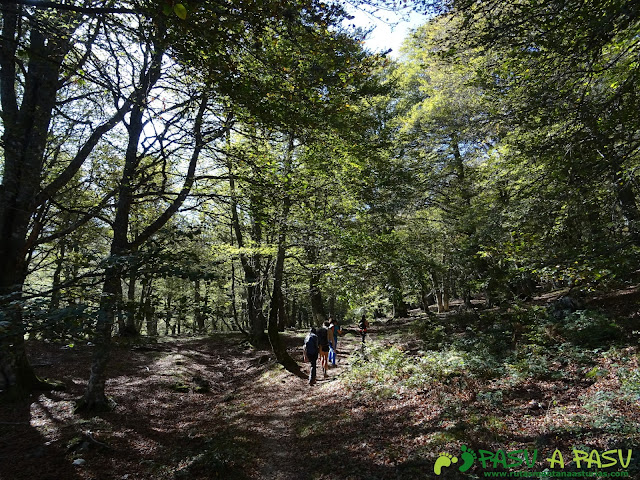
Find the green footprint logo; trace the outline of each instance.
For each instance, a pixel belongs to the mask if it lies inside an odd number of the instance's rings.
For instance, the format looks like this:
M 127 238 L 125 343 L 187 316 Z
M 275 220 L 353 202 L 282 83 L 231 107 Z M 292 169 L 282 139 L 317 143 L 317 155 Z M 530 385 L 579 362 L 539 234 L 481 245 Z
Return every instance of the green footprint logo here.
M 477 456 L 473 450 L 469 449 L 466 445 L 462 445 L 461 449 L 462 453 L 460 456 L 463 461 L 462 465 L 460 465 L 459 470 L 461 472 L 465 472 L 470 469 L 474 462 L 477 458 Z
M 443 467 L 449 467 L 453 463 L 457 463 L 458 459 L 455 457 L 448 453 L 440 453 L 434 465 L 434 472 L 436 475 L 440 475 Z

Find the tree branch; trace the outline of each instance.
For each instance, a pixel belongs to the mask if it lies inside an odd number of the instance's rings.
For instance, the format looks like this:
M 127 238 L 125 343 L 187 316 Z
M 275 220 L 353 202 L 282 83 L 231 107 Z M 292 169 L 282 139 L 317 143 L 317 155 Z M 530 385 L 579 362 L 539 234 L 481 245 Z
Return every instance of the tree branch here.
M 38 8 L 61 10 L 89 14 L 131 14 L 149 16 L 149 14 L 132 8 L 116 7 L 89 7 L 64 4 L 50 1 L 32 0 L 0 0 L 0 5 L 23 5 L 32 6 Z

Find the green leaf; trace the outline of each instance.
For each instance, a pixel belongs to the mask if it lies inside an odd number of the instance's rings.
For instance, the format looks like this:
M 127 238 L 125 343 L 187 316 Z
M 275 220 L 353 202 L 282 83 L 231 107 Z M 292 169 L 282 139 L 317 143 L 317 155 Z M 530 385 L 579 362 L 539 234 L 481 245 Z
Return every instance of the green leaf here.
M 184 5 L 180 3 L 179 3 L 174 6 L 174 9 L 173 9 L 175 13 L 180 19 L 185 20 L 187 16 L 187 11 Z
M 171 5 L 167 4 L 164 4 L 163 7 L 162 11 L 165 16 L 169 16 L 171 14 L 172 10 Z
M 595 367 L 585 374 L 587 378 L 595 378 L 599 373 L 599 368 L 597 367 Z

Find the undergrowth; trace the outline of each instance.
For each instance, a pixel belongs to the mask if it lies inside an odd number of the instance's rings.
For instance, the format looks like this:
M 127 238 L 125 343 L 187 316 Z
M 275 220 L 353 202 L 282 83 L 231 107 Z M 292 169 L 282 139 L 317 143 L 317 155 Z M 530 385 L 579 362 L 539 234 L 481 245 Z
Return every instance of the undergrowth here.
M 416 320 L 405 338 L 379 336 L 356 351 L 351 358 L 352 366 L 341 378 L 353 395 L 379 400 L 404 398 L 426 394 L 435 400 L 434 407 L 439 412 L 434 425 L 436 431 L 422 448 L 430 451 L 461 442 L 481 445 L 512 444 L 521 449 L 523 440 L 534 448 L 556 448 L 559 443 L 583 442 L 597 445 L 601 442 L 630 449 L 640 445 L 640 431 L 636 414 L 640 401 L 640 377 L 637 351 L 631 334 L 620 327 L 621 322 L 600 312 L 585 310 L 568 313 L 561 318 L 554 317 L 541 307 L 520 307 L 504 311 L 464 312 L 438 316 L 424 316 Z M 640 474 L 640 465 L 631 465 L 628 471 Z M 415 337 L 421 340 L 416 349 Z
M 371 342 L 353 354 L 352 368 L 342 379 L 348 387 L 384 397 L 392 396 L 404 389 L 419 389 L 434 383 L 445 383 L 456 377 L 464 377 L 484 381 L 499 379 L 513 385 L 532 380 L 575 380 L 577 376 L 583 379 L 596 381 L 597 362 L 610 351 L 624 345 L 624 333 L 614 320 L 599 312 L 587 310 L 573 312 L 559 319 L 548 314 L 547 308 L 535 307 L 513 307 L 506 311 L 462 311 L 443 316 L 426 316 L 415 321 L 411 333 L 421 340 L 422 348 L 415 352 L 403 351 L 402 342 L 393 345 Z M 640 375 L 630 370 L 620 379 L 626 390 L 638 389 L 637 394 L 640 399 Z

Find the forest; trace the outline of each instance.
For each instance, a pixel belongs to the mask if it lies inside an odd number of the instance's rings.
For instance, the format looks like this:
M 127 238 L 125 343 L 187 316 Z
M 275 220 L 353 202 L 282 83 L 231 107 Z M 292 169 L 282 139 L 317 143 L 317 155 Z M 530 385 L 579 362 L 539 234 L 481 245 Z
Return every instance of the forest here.
M 623 0 L 344 0 L 108 0 L 3 0 L 0 4 L 1 183 L 0 188 L 0 479 L 210 478 L 329 479 L 483 478 L 497 474 L 591 473 L 632 477 L 640 472 L 640 377 L 638 373 L 640 222 L 640 94 L 640 3 Z M 356 9 L 381 17 L 386 12 L 420 12 L 424 18 L 393 55 L 366 47 L 369 31 L 352 24 Z M 309 387 L 301 347 L 307 331 L 332 317 L 342 326 L 337 365 L 316 387 Z M 363 315 L 371 322 L 366 343 L 360 340 L 357 323 Z

